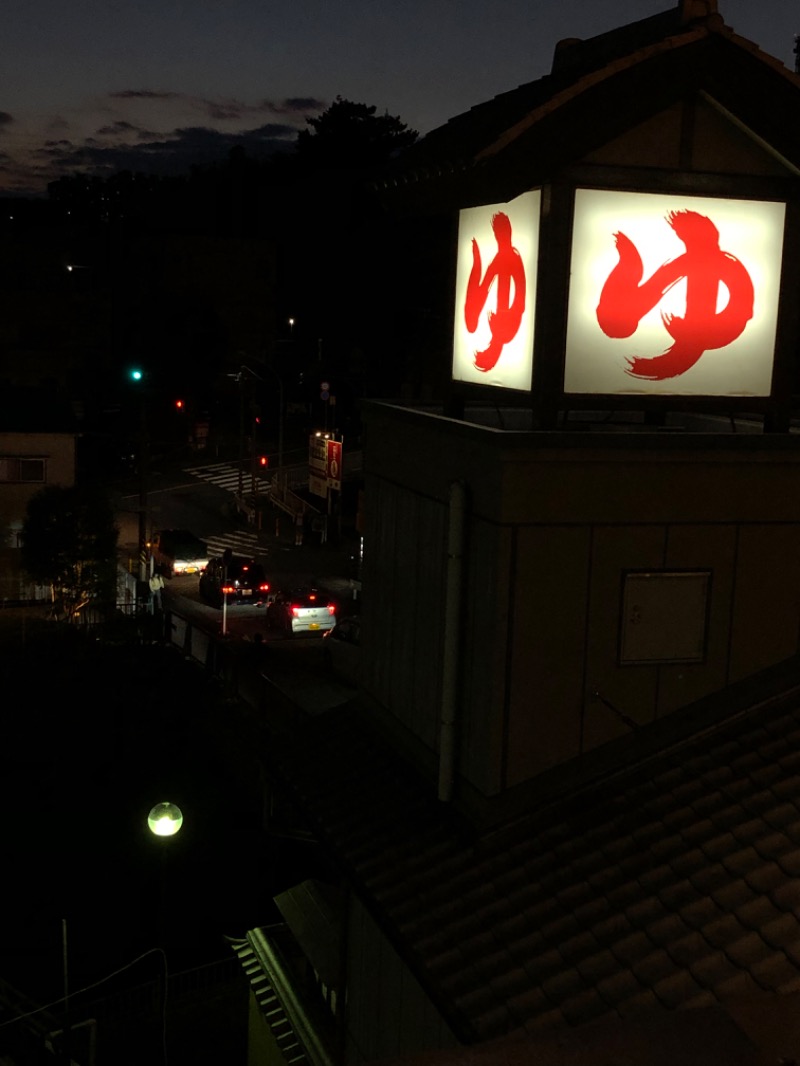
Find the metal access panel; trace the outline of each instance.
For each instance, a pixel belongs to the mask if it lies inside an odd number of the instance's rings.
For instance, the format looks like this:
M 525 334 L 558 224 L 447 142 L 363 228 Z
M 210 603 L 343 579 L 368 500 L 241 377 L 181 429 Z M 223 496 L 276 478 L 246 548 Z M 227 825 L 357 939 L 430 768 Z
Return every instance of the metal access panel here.
M 623 575 L 619 657 L 621 665 L 665 663 L 699 663 L 705 661 L 711 578 L 711 571 L 629 571 Z

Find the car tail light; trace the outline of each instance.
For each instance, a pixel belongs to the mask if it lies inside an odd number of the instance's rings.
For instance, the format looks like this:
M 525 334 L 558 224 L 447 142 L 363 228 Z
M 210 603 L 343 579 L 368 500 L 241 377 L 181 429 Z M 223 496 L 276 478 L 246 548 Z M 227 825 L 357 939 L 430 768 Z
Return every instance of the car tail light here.
M 298 617 L 300 613 L 301 609 L 301 607 L 297 606 L 292 606 L 291 611 L 294 616 L 294 617 Z
M 262 592 L 268 592 L 270 587 L 268 583 L 264 582 L 266 583 L 261 583 L 259 586 L 259 591 Z
M 333 604 L 329 604 L 327 608 L 328 610 L 329 615 L 333 616 L 335 613 L 335 605 Z
M 222 588 L 222 592 L 225 594 L 232 593 L 235 591 L 235 587 L 231 585 L 224 585 Z

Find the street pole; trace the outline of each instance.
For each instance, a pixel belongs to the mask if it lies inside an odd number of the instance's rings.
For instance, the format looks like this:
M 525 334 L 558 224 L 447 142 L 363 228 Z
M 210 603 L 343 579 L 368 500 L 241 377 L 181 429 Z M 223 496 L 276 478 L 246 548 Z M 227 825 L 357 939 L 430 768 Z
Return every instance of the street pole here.
M 70 1007 L 68 952 L 67 927 L 67 919 L 62 917 L 62 959 L 64 1000 L 64 1016 L 62 1046 L 63 1059 L 67 1066 L 71 1063 L 71 1045 L 72 1041 Z
M 257 428 L 258 424 L 256 410 L 256 404 L 251 396 L 251 454 L 250 458 L 251 472 L 251 491 L 253 500 L 254 514 L 257 509 Z
M 282 380 L 274 371 L 279 387 L 279 409 L 278 438 L 278 467 L 281 472 L 283 468 L 284 429 L 285 408 L 284 407 L 284 389 Z
M 139 456 L 138 550 L 138 576 L 141 590 L 142 584 L 148 580 L 147 566 L 148 560 L 148 536 L 147 523 L 148 501 L 149 445 L 149 439 L 147 415 L 147 385 L 146 376 L 143 371 L 136 369 L 131 372 L 131 378 L 141 386 L 140 409 Z
M 238 475 L 238 496 L 240 507 L 243 503 L 243 473 L 244 451 L 244 379 L 241 370 L 237 376 L 239 386 L 240 402 L 239 435 L 239 452 Z

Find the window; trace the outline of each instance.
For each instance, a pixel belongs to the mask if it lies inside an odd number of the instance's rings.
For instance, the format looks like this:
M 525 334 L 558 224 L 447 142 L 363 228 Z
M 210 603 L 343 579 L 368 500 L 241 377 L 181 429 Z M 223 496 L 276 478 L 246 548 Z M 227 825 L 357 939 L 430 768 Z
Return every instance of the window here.
M 45 458 L 7 456 L 0 456 L 0 483 L 15 482 L 45 483 Z
M 711 571 L 631 571 L 623 574 L 619 657 L 621 665 L 652 663 L 701 663 L 705 658 Z

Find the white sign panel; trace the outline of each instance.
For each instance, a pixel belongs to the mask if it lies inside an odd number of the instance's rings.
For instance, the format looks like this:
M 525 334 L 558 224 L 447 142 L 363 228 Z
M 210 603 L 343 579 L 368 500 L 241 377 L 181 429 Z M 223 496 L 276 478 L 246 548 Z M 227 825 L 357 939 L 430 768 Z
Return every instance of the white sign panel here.
M 539 236 L 540 190 L 525 193 L 506 204 L 497 204 L 461 210 L 459 223 L 454 344 L 452 375 L 455 380 L 527 391 L 531 388 L 537 267 Z
M 564 385 L 564 393 L 591 394 L 767 397 L 771 392 L 785 214 L 783 203 L 578 189 L 575 202 Z

